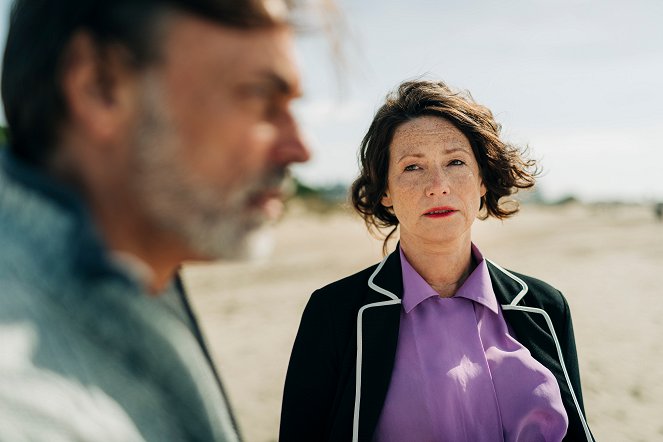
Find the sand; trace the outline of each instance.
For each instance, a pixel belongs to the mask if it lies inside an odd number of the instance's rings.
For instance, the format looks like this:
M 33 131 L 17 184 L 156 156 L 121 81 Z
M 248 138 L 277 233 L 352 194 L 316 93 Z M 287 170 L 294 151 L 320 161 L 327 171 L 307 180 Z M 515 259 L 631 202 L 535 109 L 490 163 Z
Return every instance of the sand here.
M 508 221 L 476 221 L 472 237 L 485 255 L 505 267 L 543 279 L 563 291 L 572 309 L 586 408 L 590 425 L 598 441 L 663 441 L 663 303 L 659 299 L 663 293 L 663 223 L 656 223 L 651 208 L 642 206 L 593 206 L 570 205 L 554 207 L 524 206 L 520 214 Z M 275 229 L 276 246 L 272 258 L 261 263 L 195 265 L 185 267 L 184 277 L 207 338 L 229 393 L 245 439 L 250 442 L 276 441 L 277 437 L 281 395 L 289 354 L 305 303 L 313 290 L 381 260 L 381 243 L 368 234 L 359 218 L 343 210 L 325 215 L 309 213 L 300 207 L 291 207 L 283 220 Z

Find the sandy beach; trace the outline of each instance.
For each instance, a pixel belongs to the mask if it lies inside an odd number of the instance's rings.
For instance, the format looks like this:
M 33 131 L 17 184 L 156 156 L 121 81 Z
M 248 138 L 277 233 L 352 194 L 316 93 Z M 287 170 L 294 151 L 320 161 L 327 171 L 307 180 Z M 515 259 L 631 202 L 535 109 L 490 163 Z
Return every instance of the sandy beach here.
M 663 293 L 663 223 L 656 223 L 651 208 L 643 206 L 585 206 L 572 204 L 553 207 L 524 206 L 520 214 L 508 221 L 479 221 L 475 223 L 473 237 L 485 256 L 505 267 L 540 278 L 559 288 L 566 296 L 572 309 L 586 408 L 590 425 L 598 441 L 663 441 L 663 303 L 659 299 Z M 290 351 L 304 306 L 313 290 L 381 260 L 381 242 L 369 235 L 358 217 L 341 210 L 326 215 L 311 213 L 294 205 L 275 229 L 275 252 L 269 260 L 261 263 L 189 265 L 184 270 L 185 282 L 232 401 L 245 441 L 252 442 L 276 441 L 277 437 L 281 395 Z

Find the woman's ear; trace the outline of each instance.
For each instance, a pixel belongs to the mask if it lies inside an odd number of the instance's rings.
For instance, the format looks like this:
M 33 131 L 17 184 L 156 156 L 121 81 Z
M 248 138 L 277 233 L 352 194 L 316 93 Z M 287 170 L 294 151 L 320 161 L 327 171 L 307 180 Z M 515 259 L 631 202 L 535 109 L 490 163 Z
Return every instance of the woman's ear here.
M 383 195 L 382 200 L 381 198 L 381 203 L 384 207 L 389 208 L 393 207 L 393 203 L 389 194 L 388 188 Z

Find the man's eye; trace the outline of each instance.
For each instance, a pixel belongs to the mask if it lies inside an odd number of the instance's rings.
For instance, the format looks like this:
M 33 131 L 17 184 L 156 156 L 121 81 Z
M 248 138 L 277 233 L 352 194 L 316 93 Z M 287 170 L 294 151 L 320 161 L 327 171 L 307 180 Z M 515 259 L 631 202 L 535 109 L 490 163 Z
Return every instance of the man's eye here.
M 269 98 L 272 94 L 271 88 L 265 85 L 261 84 L 250 84 L 243 87 L 242 91 L 245 96 L 252 98 L 258 98 L 262 99 Z
M 412 171 L 422 169 L 418 166 L 413 164 L 414 165 L 409 165 L 404 168 L 405 171 Z

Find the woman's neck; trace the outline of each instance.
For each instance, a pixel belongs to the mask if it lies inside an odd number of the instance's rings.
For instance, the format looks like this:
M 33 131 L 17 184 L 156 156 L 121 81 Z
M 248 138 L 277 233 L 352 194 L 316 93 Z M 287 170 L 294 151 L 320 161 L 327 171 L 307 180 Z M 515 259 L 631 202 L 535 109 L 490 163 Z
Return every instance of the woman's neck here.
M 465 281 L 475 266 L 472 256 L 471 242 L 460 242 L 443 246 L 436 244 L 415 244 L 401 238 L 401 248 L 409 263 L 436 292 L 442 297 L 452 297 Z

